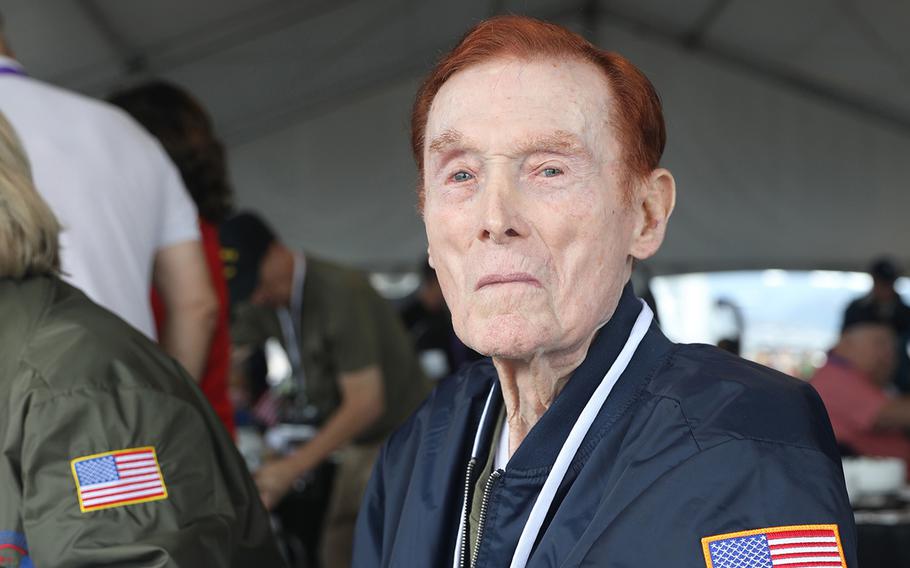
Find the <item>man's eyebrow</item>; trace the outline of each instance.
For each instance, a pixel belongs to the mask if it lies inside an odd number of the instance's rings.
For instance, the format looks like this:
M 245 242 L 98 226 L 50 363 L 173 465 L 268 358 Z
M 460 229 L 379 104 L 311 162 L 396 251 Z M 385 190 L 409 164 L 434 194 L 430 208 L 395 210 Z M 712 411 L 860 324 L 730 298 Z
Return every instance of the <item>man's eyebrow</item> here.
M 558 130 L 553 132 L 533 137 L 519 143 L 516 147 L 515 155 L 525 155 L 540 152 L 552 152 L 567 155 L 583 155 L 589 158 L 592 153 L 576 134 L 562 130 Z M 428 146 L 430 153 L 443 153 L 454 148 L 473 150 L 474 146 L 460 131 L 453 129 L 447 129 L 435 137 L 434 137 Z
M 446 129 L 432 140 L 428 146 L 429 151 L 432 153 L 441 153 L 453 147 L 465 145 L 465 137 L 458 130 L 452 129 Z
M 581 154 L 586 156 L 590 156 L 591 152 L 583 142 L 574 134 L 567 131 L 558 130 L 554 132 L 534 137 L 521 143 L 517 149 L 519 153 L 525 155 L 537 152 L 553 152 L 566 155 Z

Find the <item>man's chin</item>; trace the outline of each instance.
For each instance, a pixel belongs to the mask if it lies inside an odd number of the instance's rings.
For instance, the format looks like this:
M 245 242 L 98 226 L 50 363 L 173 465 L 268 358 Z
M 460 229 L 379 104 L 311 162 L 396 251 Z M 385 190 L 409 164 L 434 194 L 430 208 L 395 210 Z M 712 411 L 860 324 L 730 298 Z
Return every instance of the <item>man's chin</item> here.
M 479 353 L 495 358 L 519 360 L 529 360 L 544 348 L 544 338 L 540 327 L 531 325 L 525 321 L 514 322 L 491 321 L 477 327 L 473 332 L 463 339 L 464 343 Z

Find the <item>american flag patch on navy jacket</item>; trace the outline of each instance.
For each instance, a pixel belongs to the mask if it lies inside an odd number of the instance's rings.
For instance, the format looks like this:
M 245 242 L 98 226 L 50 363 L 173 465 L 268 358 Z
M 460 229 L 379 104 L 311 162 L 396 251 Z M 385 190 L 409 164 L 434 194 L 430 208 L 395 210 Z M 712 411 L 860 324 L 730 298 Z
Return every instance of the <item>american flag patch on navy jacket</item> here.
M 701 539 L 707 568 L 847 568 L 841 544 L 837 525 L 830 525 L 802 525 L 766 528 L 706 537 Z

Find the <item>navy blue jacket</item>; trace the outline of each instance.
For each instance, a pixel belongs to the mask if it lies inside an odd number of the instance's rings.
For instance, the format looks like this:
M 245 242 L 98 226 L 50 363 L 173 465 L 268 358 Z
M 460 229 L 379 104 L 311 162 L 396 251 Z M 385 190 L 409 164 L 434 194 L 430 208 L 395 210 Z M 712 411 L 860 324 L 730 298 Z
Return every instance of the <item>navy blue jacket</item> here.
M 606 566 L 611 568 L 706 567 L 701 539 L 714 535 L 789 525 L 837 524 L 848 566 L 855 566 L 855 527 L 844 485 L 840 458 L 823 404 L 811 386 L 708 346 L 673 344 L 653 324 L 595 420 L 558 491 L 529 560 L 528 567 Z M 451 379 L 442 382 L 418 412 L 387 442 L 375 467 L 358 519 L 354 556 L 354 567 L 451 567 L 464 493 L 466 468 L 485 400 L 498 381 L 489 360 L 473 364 Z M 507 567 L 535 499 L 572 425 L 623 346 L 641 307 L 628 286 L 611 321 L 598 332 L 585 360 L 516 451 L 492 491 L 476 566 Z M 488 423 L 479 456 L 488 456 L 493 429 Z M 494 393 L 494 405 L 502 405 L 500 392 Z

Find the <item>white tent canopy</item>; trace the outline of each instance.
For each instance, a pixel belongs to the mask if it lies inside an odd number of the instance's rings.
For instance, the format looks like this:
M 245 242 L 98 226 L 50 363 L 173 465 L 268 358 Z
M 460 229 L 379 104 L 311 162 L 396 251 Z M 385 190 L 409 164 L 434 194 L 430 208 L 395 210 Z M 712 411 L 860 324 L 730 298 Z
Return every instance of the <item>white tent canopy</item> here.
M 229 148 L 238 205 L 260 210 L 291 245 L 366 267 L 390 268 L 414 266 L 425 252 L 425 236 L 414 206 L 415 173 L 407 143 L 410 104 L 421 75 L 471 24 L 493 13 L 512 12 L 548 17 L 582 32 L 599 45 L 623 53 L 647 73 L 663 98 L 670 136 L 664 162 L 677 176 L 679 200 L 664 249 L 648 264 L 654 272 L 755 268 L 863 268 L 872 256 L 886 253 L 908 262 L 910 235 L 910 34 L 910 4 L 877 0 L 862 3 L 845 0 L 732 0 L 494 1 L 166 0 L 0 0 L 8 37 L 31 75 L 98 96 L 149 77 L 162 77 L 187 87 L 210 109 Z

